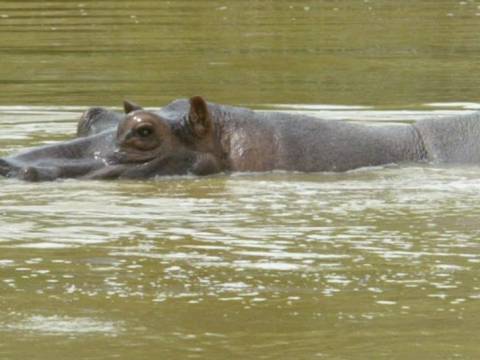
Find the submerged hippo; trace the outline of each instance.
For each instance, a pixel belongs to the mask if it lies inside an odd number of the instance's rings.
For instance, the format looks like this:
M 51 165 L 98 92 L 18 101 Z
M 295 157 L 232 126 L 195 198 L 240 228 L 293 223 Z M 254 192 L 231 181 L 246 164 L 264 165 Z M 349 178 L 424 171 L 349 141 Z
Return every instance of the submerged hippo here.
M 0 175 L 35 181 L 63 178 L 110 179 L 122 178 L 139 179 L 165 175 L 179 175 L 183 174 L 206 175 L 222 172 L 242 171 L 257 172 L 276 170 L 311 172 L 328 171 L 344 171 L 360 167 L 405 162 L 431 161 L 449 163 L 480 163 L 480 114 L 437 120 L 423 120 L 411 125 L 389 125 L 375 126 L 323 120 L 307 116 L 272 112 L 256 112 L 248 109 L 207 103 L 203 98 L 197 96 L 187 100 L 177 100 L 155 112 L 147 111 L 132 103 L 124 102 L 125 114 L 116 113 L 103 108 L 91 108 L 83 114 L 78 125 L 77 139 L 27 150 L 18 154 L 0 159 Z

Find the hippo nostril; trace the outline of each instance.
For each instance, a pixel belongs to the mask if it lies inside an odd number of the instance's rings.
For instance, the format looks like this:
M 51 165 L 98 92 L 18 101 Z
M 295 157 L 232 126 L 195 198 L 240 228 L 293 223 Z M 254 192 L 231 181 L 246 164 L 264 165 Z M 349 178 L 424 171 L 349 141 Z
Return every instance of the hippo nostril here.
M 124 162 L 127 158 L 125 152 L 118 150 L 116 150 L 107 156 L 105 159 L 108 165 L 109 164 L 116 164 Z
M 39 172 L 34 168 L 32 167 L 26 167 L 24 168 L 23 168 L 19 171 L 18 176 L 19 178 L 27 181 L 36 182 L 40 180 Z

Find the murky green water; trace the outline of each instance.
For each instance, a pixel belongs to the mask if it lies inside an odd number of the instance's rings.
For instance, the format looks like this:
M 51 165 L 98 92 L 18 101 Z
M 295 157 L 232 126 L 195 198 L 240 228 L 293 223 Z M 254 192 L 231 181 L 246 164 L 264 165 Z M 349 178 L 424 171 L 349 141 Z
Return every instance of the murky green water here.
M 202 178 L 182 177 L 140 182 L 65 181 L 33 184 L 0 178 L 0 359 L 8 359 L 422 359 L 474 359 L 479 357 L 480 305 L 480 167 L 389 166 L 340 174 L 248 174 Z M 306 112 L 334 120 L 379 121 L 410 121 L 424 117 L 466 113 L 479 106 L 480 1 L 195 1 L 0 1 L 0 155 L 30 146 L 68 138 L 75 130 L 75 120 L 86 105 L 119 105 L 124 96 L 149 106 L 160 106 L 175 98 L 201 94 L 212 101 Z M 470 104 L 446 105 L 456 100 Z

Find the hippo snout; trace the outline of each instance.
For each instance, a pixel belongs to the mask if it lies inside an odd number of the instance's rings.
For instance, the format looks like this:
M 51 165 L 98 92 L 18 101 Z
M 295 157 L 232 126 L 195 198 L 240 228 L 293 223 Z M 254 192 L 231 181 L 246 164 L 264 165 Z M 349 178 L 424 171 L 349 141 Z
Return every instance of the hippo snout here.
M 21 166 L 15 165 L 7 160 L 0 157 L 0 176 L 8 177 L 12 178 L 16 178 L 28 181 L 39 181 L 49 179 L 53 179 L 54 175 L 44 169 L 37 168 L 33 166 Z
M 15 167 L 6 160 L 2 158 L 0 158 L 0 175 L 3 176 L 8 176 L 14 171 Z
M 42 180 L 40 173 L 36 168 L 32 167 L 24 167 L 19 170 L 16 175 L 17 178 L 27 181 L 36 182 Z

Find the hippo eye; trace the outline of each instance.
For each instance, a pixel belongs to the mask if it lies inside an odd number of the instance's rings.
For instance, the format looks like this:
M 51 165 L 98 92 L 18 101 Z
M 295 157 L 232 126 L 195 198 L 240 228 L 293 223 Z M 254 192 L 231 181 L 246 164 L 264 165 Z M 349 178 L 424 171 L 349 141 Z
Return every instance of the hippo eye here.
M 148 125 L 145 125 L 138 127 L 135 131 L 138 136 L 144 138 L 151 136 L 154 132 L 154 130 L 152 126 Z

